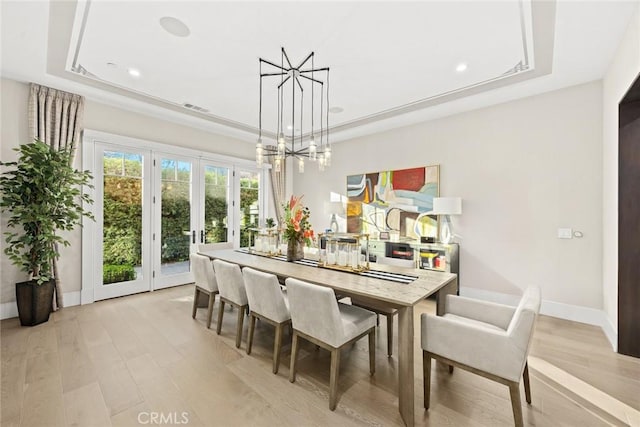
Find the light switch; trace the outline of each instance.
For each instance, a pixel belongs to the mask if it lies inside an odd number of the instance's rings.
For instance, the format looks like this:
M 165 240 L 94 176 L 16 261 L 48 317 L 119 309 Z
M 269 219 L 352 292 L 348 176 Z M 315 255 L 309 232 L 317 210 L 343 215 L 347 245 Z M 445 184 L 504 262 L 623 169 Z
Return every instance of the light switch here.
M 558 238 L 563 239 L 571 239 L 573 234 L 571 228 L 558 228 L 557 235 Z

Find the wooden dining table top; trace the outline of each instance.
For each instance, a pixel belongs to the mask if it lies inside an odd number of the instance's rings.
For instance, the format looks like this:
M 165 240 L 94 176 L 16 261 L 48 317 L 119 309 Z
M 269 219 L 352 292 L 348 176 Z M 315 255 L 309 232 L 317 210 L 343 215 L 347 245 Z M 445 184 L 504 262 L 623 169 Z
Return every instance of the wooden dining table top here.
M 391 307 L 400 308 L 414 305 L 423 299 L 435 293 L 452 281 L 457 279 L 457 274 L 419 269 L 413 269 L 373 263 L 372 270 L 402 274 L 417 277 L 411 283 L 401 283 L 379 278 L 370 277 L 335 269 L 298 264 L 294 262 L 287 262 L 273 258 L 231 249 L 222 250 L 204 251 L 198 253 L 213 259 L 219 259 L 246 267 L 274 274 L 281 278 L 291 277 L 308 282 L 329 287 L 342 294 L 354 296 L 361 296 L 385 302 Z

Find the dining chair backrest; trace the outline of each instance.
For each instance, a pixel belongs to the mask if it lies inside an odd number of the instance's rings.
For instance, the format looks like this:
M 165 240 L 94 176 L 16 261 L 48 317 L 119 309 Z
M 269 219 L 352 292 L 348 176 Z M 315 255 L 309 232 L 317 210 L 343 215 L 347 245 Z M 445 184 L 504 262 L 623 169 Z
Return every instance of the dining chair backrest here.
M 240 267 L 236 264 L 230 263 L 217 259 L 216 258 L 213 262 L 214 269 L 216 276 L 220 295 L 226 299 L 231 301 L 239 305 L 246 305 L 248 302 L 242 274 Z
M 293 328 L 305 334 L 337 347 L 344 339 L 344 330 L 340 313 L 333 289 L 309 283 L 292 278 L 287 278 L 285 282 L 289 301 Z
M 251 310 L 252 311 L 276 322 L 283 322 L 291 318 L 289 310 L 285 302 L 285 298 L 276 275 L 259 271 L 246 267 L 242 270 L 248 302 Z
M 195 285 L 202 289 L 208 290 L 210 292 L 218 291 L 218 287 L 214 272 L 214 269 L 210 258 L 206 256 L 193 253 L 190 254 L 191 268 L 194 275 Z
M 233 243 L 231 242 L 220 242 L 218 243 L 212 243 L 202 244 L 198 245 L 198 252 L 203 252 L 216 250 L 229 249 L 233 249 Z

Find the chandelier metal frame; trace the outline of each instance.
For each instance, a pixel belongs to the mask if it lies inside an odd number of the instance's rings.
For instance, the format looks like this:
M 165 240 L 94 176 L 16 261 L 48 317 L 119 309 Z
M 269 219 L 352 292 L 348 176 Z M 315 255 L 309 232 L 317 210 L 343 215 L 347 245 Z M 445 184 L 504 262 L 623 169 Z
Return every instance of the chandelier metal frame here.
M 262 166 L 265 158 L 273 157 L 275 170 L 280 171 L 283 163 L 287 157 L 297 158 L 299 171 L 304 173 L 304 160 L 317 161 L 319 169 L 322 170 L 331 163 L 331 146 L 329 140 L 329 127 L 328 123 L 329 109 L 329 67 L 316 68 L 314 63 L 315 53 L 311 52 L 299 65 L 293 66 L 283 46 L 281 47 L 281 65 L 259 57 L 260 73 L 259 122 L 259 134 L 256 146 L 256 161 L 258 166 Z M 278 95 L 276 144 L 263 144 L 262 112 L 263 96 L 263 78 L 281 77 L 277 86 Z M 311 130 L 306 136 L 303 128 L 304 100 L 305 85 L 309 90 L 309 84 L 311 91 Z M 291 122 L 287 127 L 291 134 L 285 133 L 283 120 L 285 115 L 284 96 L 284 91 L 288 90 L 287 85 L 291 86 Z M 316 141 L 317 130 L 314 126 L 315 122 L 316 87 L 319 86 L 320 102 L 319 116 L 320 122 L 319 134 L 320 140 Z M 276 69 L 272 72 L 263 72 L 263 65 Z M 296 114 L 299 114 L 299 130 L 296 124 Z M 324 80 L 317 78 L 316 74 L 324 75 Z M 311 68 L 302 68 L 311 61 Z

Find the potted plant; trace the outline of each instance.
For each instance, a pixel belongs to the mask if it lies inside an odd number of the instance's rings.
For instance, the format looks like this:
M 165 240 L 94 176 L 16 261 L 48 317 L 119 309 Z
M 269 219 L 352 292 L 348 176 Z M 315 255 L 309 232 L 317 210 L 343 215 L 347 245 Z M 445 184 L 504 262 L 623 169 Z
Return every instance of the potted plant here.
M 266 217 L 265 224 L 267 229 L 273 229 L 275 226 L 275 222 L 273 218 L 269 217 L 267 219 Z
M 7 246 L 4 251 L 14 265 L 29 275 L 29 281 L 16 283 L 16 298 L 21 324 L 31 326 L 46 322 L 52 309 L 53 295 L 55 284 L 53 269 L 54 261 L 59 258 L 58 245 L 69 246 L 70 242 L 59 235 L 59 231 L 70 231 L 80 224 L 83 216 L 93 217 L 90 212 L 83 209 L 82 203 L 93 203 L 90 197 L 82 193 L 81 186 L 89 184 L 92 178 L 89 172 L 76 170 L 69 164 L 72 154 L 71 150 L 56 150 L 37 140 L 14 149 L 20 154 L 17 162 L 0 162 L 0 166 L 11 168 L 0 175 L 0 211 L 9 213 L 7 224 L 9 231 L 5 232 Z

